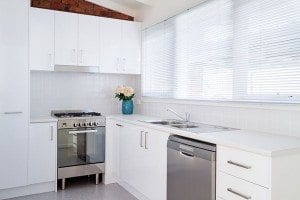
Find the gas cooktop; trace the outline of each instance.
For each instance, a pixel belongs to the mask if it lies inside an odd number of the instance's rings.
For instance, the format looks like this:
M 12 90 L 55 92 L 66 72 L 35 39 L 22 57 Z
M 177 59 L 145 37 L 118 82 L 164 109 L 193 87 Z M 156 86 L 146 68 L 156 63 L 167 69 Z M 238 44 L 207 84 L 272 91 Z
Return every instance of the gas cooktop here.
M 52 115 L 58 118 L 65 118 L 82 117 L 97 117 L 102 116 L 101 113 L 97 112 L 83 111 L 54 111 L 53 110 Z

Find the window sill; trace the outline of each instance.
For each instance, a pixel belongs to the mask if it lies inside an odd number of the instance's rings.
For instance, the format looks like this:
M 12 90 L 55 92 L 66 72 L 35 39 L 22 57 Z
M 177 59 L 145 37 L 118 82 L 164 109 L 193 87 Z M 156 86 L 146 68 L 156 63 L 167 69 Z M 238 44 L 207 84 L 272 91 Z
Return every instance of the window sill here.
M 264 102 L 234 101 L 217 101 L 191 100 L 170 99 L 164 98 L 141 97 L 141 102 L 144 103 L 165 103 L 176 104 L 187 105 L 185 104 L 191 105 L 206 106 L 223 107 L 244 108 L 265 109 L 273 110 L 294 111 L 300 111 L 300 104 L 298 103 L 288 103 L 268 102 Z

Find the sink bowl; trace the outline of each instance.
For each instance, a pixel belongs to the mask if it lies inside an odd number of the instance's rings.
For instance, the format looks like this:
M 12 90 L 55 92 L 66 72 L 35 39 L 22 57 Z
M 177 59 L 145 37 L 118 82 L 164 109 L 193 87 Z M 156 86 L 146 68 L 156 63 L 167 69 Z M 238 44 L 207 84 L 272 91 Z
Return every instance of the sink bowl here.
M 161 121 L 156 121 L 148 122 L 152 124 L 165 125 L 182 125 L 186 122 L 175 120 L 163 120 Z
M 175 124 L 170 126 L 181 129 L 192 128 L 196 128 L 200 127 L 196 125 L 184 124 Z

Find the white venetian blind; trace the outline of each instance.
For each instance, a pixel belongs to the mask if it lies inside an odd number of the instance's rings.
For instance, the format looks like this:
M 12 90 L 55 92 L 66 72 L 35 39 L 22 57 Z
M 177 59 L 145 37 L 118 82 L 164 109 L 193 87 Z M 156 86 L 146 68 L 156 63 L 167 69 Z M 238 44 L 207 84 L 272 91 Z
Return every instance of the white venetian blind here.
M 143 31 L 143 96 L 182 99 L 207 100 L 267 101 L 292 102 L 300 102 L 300 0 L 209 0 L 194 8 Z

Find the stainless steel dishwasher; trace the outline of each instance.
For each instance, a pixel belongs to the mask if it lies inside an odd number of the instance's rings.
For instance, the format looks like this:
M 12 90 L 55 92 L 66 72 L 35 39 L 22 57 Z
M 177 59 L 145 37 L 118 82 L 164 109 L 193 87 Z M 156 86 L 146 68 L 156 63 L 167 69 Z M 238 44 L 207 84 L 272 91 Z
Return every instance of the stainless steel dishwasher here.
M 168 141 L 167 168 L 167 200 L 215 200 L 216 198 L 216 154 L 216 145 L 207 143 L 172 135 L 170 136 Z

